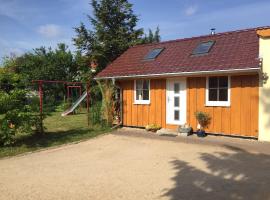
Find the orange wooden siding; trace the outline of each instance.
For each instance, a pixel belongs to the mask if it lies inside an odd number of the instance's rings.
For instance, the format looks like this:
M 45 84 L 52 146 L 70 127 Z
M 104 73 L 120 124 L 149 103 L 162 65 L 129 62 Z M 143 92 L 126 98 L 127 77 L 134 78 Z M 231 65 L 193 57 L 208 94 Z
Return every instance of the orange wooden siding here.
M 257 137 L 258 133 L 258 75 L 243 75 L 239 76 L 231 76 L 231 107 L 205 107 L 205 97 L 206 77 L 191 77 L 187 78 L 187 122 L 196 130 L 197 123 L 194 114 L 197 111 L 204 111 L 209 113 L 211 117 L 211 122 L 207 130 L 208 132 L 235 135 L 252 136 Z M 152 79 L 150 82 L 150 105 L 138 105 L 134 104 L 134 80 L 129 80 L 121 81 L 120 84 L 123 90 L 123 125 L 128 126 L 143 127 L 149 124 L 158 124 L 165 128 L 169 128 L 174 129 L 178 127 L 174 125 L 166 124 L 166 79 Z
M 165 128 L 166 124 L 166 79 L 154 79 L 150 81 L 150 99 L 151 103 L 149 105 L 145 104 L 145 105 L 134 104 L 134 81 L 132 80 L 121 81 L 120 84 L 123 91 L 122 96 L 123 94 L 123 124 L 127 126 L 131 126 L 144 127 L 149 124 L 157 124 Z
M 207 130 L 208 132 L 225 134 L 232 135 L 236 135 L 257 137 L 258 135 L 258 92 L 259 92 L 258 87 L 259 81 L 257 75 L 244 75 L 240 76 L 231 76 L 231 107 L 213 107 L 205 106 L 205 92 L 206 78 L 204 77 L 188 78 L 187 80 L 188 90 L 187 88 L 188 113 L 189 111 L 187 121 L 192 127 L 196 129 L 197 123 L 193 113 L 196 111 L 203 111 L 209 113 L 211 117 L 211 122 Z

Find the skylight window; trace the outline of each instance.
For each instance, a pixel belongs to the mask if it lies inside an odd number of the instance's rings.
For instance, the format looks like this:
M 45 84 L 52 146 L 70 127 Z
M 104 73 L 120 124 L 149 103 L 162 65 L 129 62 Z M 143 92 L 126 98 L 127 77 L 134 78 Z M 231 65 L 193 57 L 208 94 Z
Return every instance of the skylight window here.
M 152 60 L 156 58 L 164 49 L 165 48 L 155 48 L 157 49 L 153 49 L 146 55 L 145 60 Z
M 207 41 L 209 42 L 203 42 L 198 45 L 194 50 L 192 54 L 193 55 L 197 55 L 209 53 L 209 52 L 214 44 L 216 42 L 212 41 Z

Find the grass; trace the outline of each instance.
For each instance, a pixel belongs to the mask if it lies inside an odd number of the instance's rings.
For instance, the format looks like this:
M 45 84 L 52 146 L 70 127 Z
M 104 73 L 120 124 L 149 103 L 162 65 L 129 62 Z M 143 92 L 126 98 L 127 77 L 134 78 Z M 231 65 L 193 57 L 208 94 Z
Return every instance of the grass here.
M 12 146 L 6 147 L 0 147 L 0 158 L 8 156 L 12 156 L 28 152 L 50 147 L 64 144 L 78 141 L 85 140 L 92 138 L 104 133 L 109 132 L 110 129 L 102 126 L 97 126 L 87 127 L 87 118 L 86 114 L 82 114 L 70 115 L 62 118 L 60 111 L 47 117 L 44 121 L 45 128 L 45 134 L 41 136 L 34 134 L 22 135 L 18 135 L 15 142 Z

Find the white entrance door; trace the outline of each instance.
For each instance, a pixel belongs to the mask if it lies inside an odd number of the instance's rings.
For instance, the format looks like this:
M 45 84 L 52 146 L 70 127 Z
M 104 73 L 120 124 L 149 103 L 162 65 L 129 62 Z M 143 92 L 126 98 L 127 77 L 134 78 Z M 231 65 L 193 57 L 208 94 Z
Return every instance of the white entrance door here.
M 167 79 L 167 87 L 166 96 L 167 100 L 166 113 L 166 123 L 169 124 L 182 125 L 186 123 L 186 79 L 184 78 L 180 78 L 176 79 Z

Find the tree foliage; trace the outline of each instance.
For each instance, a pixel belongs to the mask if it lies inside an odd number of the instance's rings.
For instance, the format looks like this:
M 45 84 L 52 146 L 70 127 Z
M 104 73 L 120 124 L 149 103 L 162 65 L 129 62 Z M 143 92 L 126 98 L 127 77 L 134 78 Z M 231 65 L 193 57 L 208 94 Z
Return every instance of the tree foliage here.
M 26 78 L 29 82 L 33 80 L 71 80 L 69 81 L 76 79 L 77 71 L 78 71 L 76 63 L 73 54 L 69 51 L 67 45 L 63 44 L 58 44 L 57 48 L 53 51 L 52 48 L 48 48 L 42 47 L 34 49 L 33 52 L 27 53 L 21 56 L 16 58 L 15 66 L 11 67 L 14 67 L 16 72 L 22 74 L 24 78 Z
M 0 145 L 10 145 L 14 140 L 15 135 L 18 133 L 29 133 L 35 130 L 39 131 L 40 127 L 39 118 L 36 114 L 38 113 L 37 99 L 33 96 L 29 96 L 29 91 L 22 86 L 24 85 L 21 81 L 21 75 L 15 73 L 6 69 L 0 71 Z
M 78 53 L 74 55 L 68 48 L 66 44 L 58 44 L 56 49 L 41 47 L 35 49 L 31 52 L 26 53 L 21 56 L 17 57 L 7 58 L 4 63 L 4 67 L 16 73 L 21 75 L 21 83 L 24 83 L 24 87 L 32 90 L 37 89 L 37 85 L 32 83 L 33 80 L 50 80 L 73 81 L 85 81 L 86 77 L 90 75 L 89 69 L 86 58 Z M 44 98 L 44 103 L 50 103 L 53 105 L 58 102 L 62 102 L 66 93 L 65 85 L 61 84 L 43 84 Z
M 92 29 L 90 30 L 86 28 L 85 24 L 81 23 L 79 27 L 75 28 L 76 36 L 77 37 L 73 38 L 74 43 L 78 50 L 86 55 L 91 59 L 97 60 L 99 65 L 98 71 L 102 70 L 107 64 L 115 59 L 131 46 L 138 44 L 145 43 L 156 42 L 160 41 L 159 29 L 158 27 L 154 35 L 150 29 L 149 31 L 149 35 L 143 35 L 143 29 L 139 29 L 135 27 L 137 27 L 138 17 L 134 13 L 132 9 L 132 4 L 129 3 L 128 0 L 92 0 L 91 5 L 93 9 L 93 16 L 88 16 Z
M 160 34 L 160 30 L 158 26 L 153 34 L 153 31 L 150 29 L 149 28 L 148 34 L 149 35 L 145 34 L 143 39 L 142 37 L 141 44 L 150 43 L 155 43 L 160 42 L 161 38 Z

